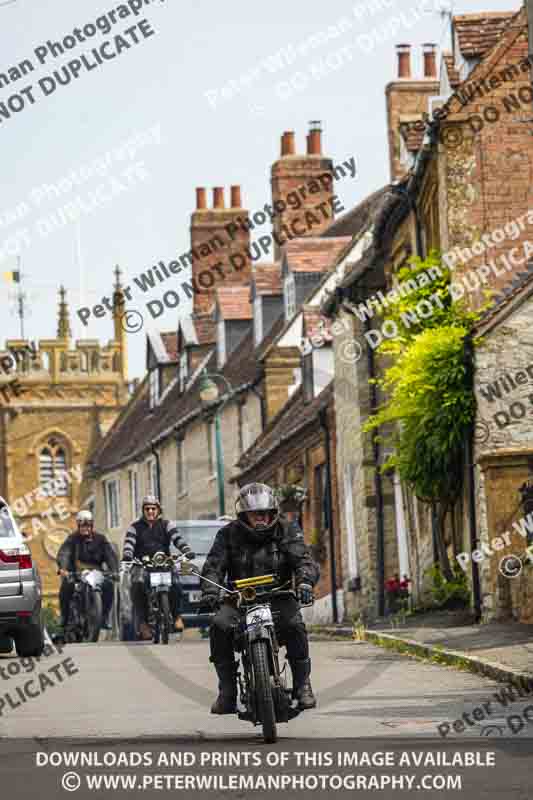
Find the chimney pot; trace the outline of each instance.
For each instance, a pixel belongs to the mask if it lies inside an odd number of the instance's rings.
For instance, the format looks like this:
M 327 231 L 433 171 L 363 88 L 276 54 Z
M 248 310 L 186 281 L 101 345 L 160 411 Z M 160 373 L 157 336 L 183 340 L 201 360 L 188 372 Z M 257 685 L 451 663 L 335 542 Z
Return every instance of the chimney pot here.
M 411 70 L 410 55 L 411 45 L 407 44 L 400 44 L 396 46 L 398 58 L 398 78 L 411 78 Z
M 240 185 L 232 185 L 231 188 L 231 208 L 242 208 L 241 193 L 241 189 Z
M 224 187 L 214 187 L 213 190 L 213 208 L 223 209 L 225 208 L 224 199 Z
M 315 120 L 310 122 L 310 128 L 307 140 L 307 153 L 310 155 L 321 155 L 322 153 L 321 133 L 320 122 Z
M 287 131 L 283 133 L 281 141 L 281 156 L 294 155 L 295 153 L 295 136 L 293 131 Z
M 424 77 L 434 79 L 437 77 L 436 52 L 436 44 L 432 43 L 425 43 L 423 47 L 424 73 Z
M 196 190 L 196 208 L 199 210 L 207 208 L 206 189 L 203 187 L 197 187 Z

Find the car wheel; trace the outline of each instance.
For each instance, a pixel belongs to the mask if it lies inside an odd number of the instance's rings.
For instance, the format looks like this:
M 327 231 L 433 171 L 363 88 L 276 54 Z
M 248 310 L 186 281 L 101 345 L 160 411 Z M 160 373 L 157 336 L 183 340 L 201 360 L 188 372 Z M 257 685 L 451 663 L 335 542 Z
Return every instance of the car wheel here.
M 9 636 L 0 636 L 0 654 L 4 655 L 11 653 L 13 646 L 13 639 Z
M 14 635 L 16 652 L 19 657 L 36 657 L 41 656 L 44 650 L 45 641 L 43 628 L 39 625 L 29 625 Z

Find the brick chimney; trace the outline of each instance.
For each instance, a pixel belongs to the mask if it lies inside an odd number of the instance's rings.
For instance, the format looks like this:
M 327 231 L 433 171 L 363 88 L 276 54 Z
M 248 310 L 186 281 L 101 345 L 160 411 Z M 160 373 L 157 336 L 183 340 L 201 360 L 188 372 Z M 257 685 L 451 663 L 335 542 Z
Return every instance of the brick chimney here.
M 250 242 L 250 233 L 243 225 L 248 215 L 248 211 L 242 207 L 241 186 L 232 186 L 229 193 L 230 207 L 226 208 L 224 187 L 214 187 L 212 191 L 213 207 L 207 208 L 206 188 L 202 187 L 196 188 L 196 209 L 191 216 L 191 244 L 192 282 L 195 289 L 193 300 L 193 313 L 201 315 L 211 311 L 214 304 L 215 291 L 218 286 L 239 286 L 249 284 L 251 279 Z
M 400 163 L 400 122 L 413 122 L 423 119 L 423 115 L 429 113 L 428 100 L 430 96 L 439 94 L 439 82 L 436 76 L 436 44 L 423 44 L 424 76 L 412 78 L 411 59 L 411 46 L 407 44 L 400 44 L 396 46 L 397 58 L 397 78 L 386 86 L 385 92 L 386 98 L 389 151 L 390 177 L 391 181 L 400 179 L 406 173 L 406 167 Z
M 282 240 L 299 236 L 318 236 L 333 220 L 333 211 L 328 201 L 334 193 L 333 184 L 333 164 L 331 159 L 322 153 L 322 133 L 319 121 L 311 121 L 307 139 L 306 154 L 296 154 L 295 137 L 294 131 L 287 131 L 282 135 L 280 158 L 273 163 L 271 170 L 272 202 L 275 214 L 273 224 L 273 231 Z M 313 211 L 316 217 L 320 219 L 320 223 L 309 225 L 304 216 L 306 210 Z M 326 217 L 317 207 L 326 201 L 328 216 Z M 274 255 L 276 261 L 280 256 L 280 246 L 275 242 Z M 324 176 L 320 183 L 316 180 L 319 176 Z M 315 190 L 312 194 L 309 189 Z

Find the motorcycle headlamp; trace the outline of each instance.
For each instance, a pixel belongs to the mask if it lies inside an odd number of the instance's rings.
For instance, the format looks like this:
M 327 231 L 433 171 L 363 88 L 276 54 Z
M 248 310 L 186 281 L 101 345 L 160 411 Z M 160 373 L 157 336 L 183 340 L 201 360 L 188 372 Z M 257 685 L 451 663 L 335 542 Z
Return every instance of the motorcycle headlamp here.
M 159 567 L 163 566 L 166 562 L 167 556 L 162 552 L 157 552 L 153 557 L 152 561 L 155 566 Z

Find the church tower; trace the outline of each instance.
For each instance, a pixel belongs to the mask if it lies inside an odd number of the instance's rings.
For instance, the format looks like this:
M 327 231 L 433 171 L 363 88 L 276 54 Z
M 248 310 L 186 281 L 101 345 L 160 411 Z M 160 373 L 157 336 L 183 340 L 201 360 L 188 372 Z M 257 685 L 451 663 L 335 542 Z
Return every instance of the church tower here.
M 60 286 L 56 338 L 33 341 L 22 339 L 8 340 L 0 354 L 0 457 L 0 493 L 10 504 L 21 528 L 28 538 L 33 557 L 39 568 L 43 580 L 44 604 L 57 602 L 58 583 L 55 561 L 57 550 L 67 534 L 75 528 L 75 515 L 82 505 L 87 509 L 92 504 L 90 479 L 86 468 L 91 452 L 105 434 L 128 401 L 127 372 L 127 341 L 121 318 L 124 312 L 124 296 L 117 266 L 113 297 L 113 338 L 105 345 L 94 339 L 80 339 L 73 344 L 67 293 L 64 287 Z

